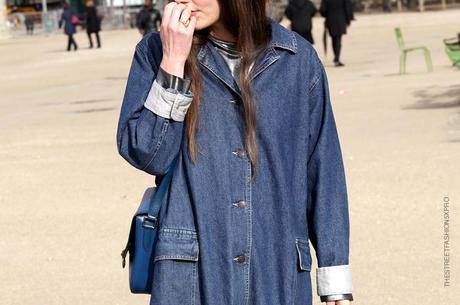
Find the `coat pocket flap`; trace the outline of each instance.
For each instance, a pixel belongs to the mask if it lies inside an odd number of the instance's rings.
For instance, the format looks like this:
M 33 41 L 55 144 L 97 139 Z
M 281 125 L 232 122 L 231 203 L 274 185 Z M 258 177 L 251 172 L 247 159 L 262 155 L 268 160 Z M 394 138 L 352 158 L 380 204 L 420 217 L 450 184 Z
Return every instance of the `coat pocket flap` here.
M 310 252 L 309 243 L 307 239 L 302 239 L 296 238 L 296 248 L 298 256 L 298 260 L 299 266 L 301 270 L 310 271 L 311 271 L 312 258 Z
M 199 248 L 196 231 L 181 229 L 172 229 L 168 228 L 166 229 L 161 229 L 158 233 L 158 238 L 156 242 L 155 249 L 154 261 L 168 259 L 172 259 L 194 261 L 198 261 L 199 253 Z

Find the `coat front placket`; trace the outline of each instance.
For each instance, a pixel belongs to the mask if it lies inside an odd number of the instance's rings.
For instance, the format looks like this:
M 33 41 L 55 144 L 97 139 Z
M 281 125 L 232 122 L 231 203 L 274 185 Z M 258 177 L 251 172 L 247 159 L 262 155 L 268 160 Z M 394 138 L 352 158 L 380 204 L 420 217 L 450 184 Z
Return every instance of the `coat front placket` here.
M 212 81 L 214 86 L 203 86 L 202 105 L 200 115 L 204 130 L 223 130 L 222 138 L 210 138 L 208 133 L 198 141 L 206 151 L 211 151 L 210 145 L 216 145 L 223 142 L 220 146 L 224 149 L 218 156 L 225 159 L 231 169 L 228 173 L 221 173 L 228 176 L 228 181 L 230 185 L 231 193 L 225 195 L 231 200 L 227 200 L 227 207 L 223 211 L 228 211 L 228 215 L 222 215 L 231 233 L 226 235 L 230 240 L 220 242 L 233 251 L 228 255 L 234 255 L 232 259 L 235 266 L 215 271 L 229 270 L 232 285 L 224 288 L 232 290 L 225 293 L 232 296 L 233 304 L 247 304 L 250 290 L 250 260 L 251 254 L 253 217 L 252 212 L 252 183 L 251 179 L 252 171 L 251 164 L 244 146 L 244 121 L 240 90 L 227 64 L 220 53 L 209 42 L 200 49 L 198 59 L 203 68 L 203 73 L 205 85 Z M 274 49 L 269 47 L 264 52 L 261 58 L 252 66 L 254 70 L 253 79 L 279 58 Z M 199 228 L 203 230 L 217 230 L 212 227 Z M 206 219 L 206 214 L 201 216 Z M 216 212 L 210 209 L 210 213 Z M 220 173 L 217 169 L 216 175 Z M 208 217 L 213 217 L 212 213 Z

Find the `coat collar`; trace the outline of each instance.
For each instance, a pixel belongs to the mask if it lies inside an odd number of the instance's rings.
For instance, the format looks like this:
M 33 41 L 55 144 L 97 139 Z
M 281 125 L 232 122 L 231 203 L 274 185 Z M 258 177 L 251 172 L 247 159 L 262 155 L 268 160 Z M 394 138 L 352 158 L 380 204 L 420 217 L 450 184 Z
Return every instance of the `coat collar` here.
M 278 49 L 287 50 L 296 53 L 297 51 L 297 43 L 296 38 L 293 32 L 285 28 L 277 22 L 267 16 L 270 22 L 272 36 L 267 48 L 263 51 L 263 55 L 258 59 L 253 68 L 255 70 L 251 80 L 255 78 L 268 67 L 279 59 L 281 55 L 275 50 Z M 230 69 L 221 54 L 214 47 L 210 41 L 207 41 L 200 49 L 198 56 L 198 61 L 239 96 L 241 96 L 238 86 L 231 73 Z

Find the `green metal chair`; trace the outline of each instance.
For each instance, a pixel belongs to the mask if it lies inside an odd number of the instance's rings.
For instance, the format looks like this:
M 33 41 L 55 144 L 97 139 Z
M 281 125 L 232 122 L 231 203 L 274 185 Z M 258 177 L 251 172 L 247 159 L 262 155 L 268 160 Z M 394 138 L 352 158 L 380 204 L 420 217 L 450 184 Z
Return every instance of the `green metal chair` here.
M 452 65 L 455 66 L 460 69 L 460 39 L 454 38 L 450 38 L 448 39 L 444 39 L 443 41 L 446 47 L 445 46 L 445 51 L 451 61 L 452 61 Z M 460 33 L 459 36 L 460 38 Z
M 422 50 L 424 53 L 426 63 L 428 72 L 434 71 L 433 70 L 433 69 L 430 52 L 427 47 L 423 46 L 419 46 L 407 47 L 404 42 L 401 30 L 399 27 L 395 27 L 395 32 L 400 51 L 400 66 L 399 73 L 401 74 L 405 74 L 406 72 L 406 61 L 407 53 L 416 50 Z

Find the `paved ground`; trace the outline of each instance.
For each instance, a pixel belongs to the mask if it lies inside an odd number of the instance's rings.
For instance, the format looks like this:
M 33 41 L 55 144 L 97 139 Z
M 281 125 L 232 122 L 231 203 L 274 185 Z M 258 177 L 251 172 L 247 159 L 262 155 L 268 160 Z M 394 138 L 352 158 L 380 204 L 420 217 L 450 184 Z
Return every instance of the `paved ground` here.
M 62 34 L 46 37 L 23 37 L 0 42 L 0 190 L 0 286 L 1 304 L 40 305 L 87 305 L 148 304 L 148 295 L 131 295 L 128 286 L 128 270 L 121 268 L 120 252 L 126 240 L 130 218 L 145 187 L 154 183 L 153 177 L 134 169 L 117 154 L 115 140 L 116 125 L 134 45 L 140 38 L 134 30 L 102 32 L 103 49 L 89 51 L 83 31 L 75 35 L 81 49 L 75 53 L 64 52 L 65 38 Z M 452 304 L 459 296 L 458 220 L 460 144 L 460 112 L 460 71 L 451 68 L 443 50 L 442 38 L 454 36 L 460 29 L 458 9 L 453 11 L 364 16 L 358 15 L 357 20 L 344 38 L 343 57 L 346 67 L 337 69 L 330 65 L 331 57 L 325 59 L 347 173 L 351 219 L 351 264 L 353 272 L 355 304 Z M 408 42 L 427 45 L 433 53 L 434 73 L 425 73 L 422 54 L 409 54 L 408 75 L 398 76 L 398 52 L 392 27 L 400 25 Z M 450 201 L 452 252 L 451 288 L 443 288 L 443 199 L 446 195 Z M 319 47 L 323 21 L 318 18 L 315 22 L 315 38 Z

